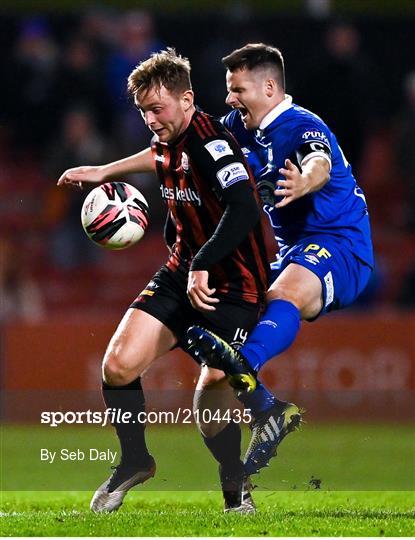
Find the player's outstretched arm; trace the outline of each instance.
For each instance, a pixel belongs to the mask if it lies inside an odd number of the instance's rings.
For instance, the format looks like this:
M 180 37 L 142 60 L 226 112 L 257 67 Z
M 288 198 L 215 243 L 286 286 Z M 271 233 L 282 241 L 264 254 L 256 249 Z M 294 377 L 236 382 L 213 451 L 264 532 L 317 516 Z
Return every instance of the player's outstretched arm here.
M 61 186 L 65 184 L 76 185 L 81 188 L 82 182 L 93 183 L 99 183 L 103 182 L 106 178 L 101 171 L 104 166 L 81 166 L 68 169 L 61 175 L 57 183 L 58 186 Z
M 330 164 L 326 159 L 318 157 L 313 157 L 306 162 L 302 167 L 302 172 L 288 159 L 285 160 L 285 167 L 278 170 L 286 179 L 277 181 L 278 188 L 274 193 L 279 196 L 284 198 L 274 206 L 277 208 L 283 207 L 305 195 L 320 190 L 326 184 L 330 176 Z
M 98 184 L 114 177 L 140 172 L 151 172 L 155 171 L 155 167 L 154 160 L 151 153 L 151 149 L 149 148 L 131 156 L 110 163 L 105 165 L 95 166 L 83 166 L 71 168 L 65 171 L 58 180 L 57 185 L 61 186 L 65 184 L 69 184 L 82 186 L 82 182 Z

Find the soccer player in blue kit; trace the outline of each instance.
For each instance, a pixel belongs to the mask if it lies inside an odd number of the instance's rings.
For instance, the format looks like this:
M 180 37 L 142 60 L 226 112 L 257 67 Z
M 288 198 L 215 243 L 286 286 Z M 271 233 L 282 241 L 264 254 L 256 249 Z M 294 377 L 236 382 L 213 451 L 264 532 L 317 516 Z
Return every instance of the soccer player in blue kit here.
M 300 423 L 302 411 L 294 404 L 279 400 L 258 381 L 257 374 L 266 362 L 286 350 L 295 340 L 302 320 L 312 321 L 321 315 L 350 305 L 367 285 L 374 263 L 368 211 L 364 195 L 353 176 L 351 167 L 331 130 L 317 115 L 293 103 L 291 97 L 285 93 L 284 61 L 278 48 L 259 43 L 249 44 L 233 52 L 221 60 L 227 69 L 227 103 L 234 109 L 222 120 L 241 145 L 253 171 L 257 185 L 279 246 L 279 255 L 272 265 L 273 279 L 267 294 L 267 309 L 243 346 L 238 351 L 216 335 L 197 326 L 191 327 L 188 333 L 190 352 L 197 358 L 211 367 L 223 370 L 228 375 L 229 383 L 237 389 L 238 399 L 253 413 L 252 438 L 245 457 L 246 474 L 254 474 L 269 463 L 282 439 Z

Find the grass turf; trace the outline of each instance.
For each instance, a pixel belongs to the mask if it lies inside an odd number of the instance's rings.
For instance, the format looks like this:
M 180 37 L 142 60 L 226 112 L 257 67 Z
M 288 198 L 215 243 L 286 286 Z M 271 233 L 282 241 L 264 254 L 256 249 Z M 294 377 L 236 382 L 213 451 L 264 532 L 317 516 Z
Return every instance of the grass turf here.
M 330 536 L 411 536 L 415 530 L 415 455 L 414 428 L 409 426 L 322 425 L 314 426 L 308 425 L 303 431 L 289 436 L 269 469 L 253 478 L 259 486 L 253 494 L 259 510 L 256 516 L 224 515 L 217 480 L 216 466 L 199 439 L 195 428 L 167 427 L 148 427 L 148 441 L 159 467 L 157 477 L 129 494 L 121 510 L 112 515 L 94 515 L 88 509 L 91 492 L 108 474 L 109 463 L 56 460 L 52 465 L 39 461 L 40 448 L 59 449 L 118 448 L 111 430 L 91 427 L 57 429 L 33 426 L 27 427 L 11 426 L 3 428 L 1 482 L 3 491 L 1 501 L 1 536 Z
M 3 505 L 2 536 L 258 536 L 412 536 L 415 529 L 414 496 L 403 492 L 300 492 L 256 493 L 258 512 L 255 516 L 247 516 L 223 514 L 220 508 L 221 498 L 218 492 L 180 492 L 151 493 L 132 492 L 119 512 L 107 515 L 95 515 L 87 510 L 90 494 L 85 492 L 9 493 Z

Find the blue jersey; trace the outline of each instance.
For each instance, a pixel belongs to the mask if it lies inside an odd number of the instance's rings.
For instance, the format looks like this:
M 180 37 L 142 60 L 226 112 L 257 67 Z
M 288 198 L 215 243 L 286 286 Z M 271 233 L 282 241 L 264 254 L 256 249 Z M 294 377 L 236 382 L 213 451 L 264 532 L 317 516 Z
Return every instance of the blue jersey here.
M 355 256 L 370 266 L 374 264 L 368 211 L 364 195 L 353 176 L 351 166 L 347 161 L 334 135 L 325 123 L 315 114 L 288 101 L 288 105 L 262 130 L 245 130 L 239 111 L 235 110 L 231 112 L 223 119 L 223 123 L 234 135 L 242 147 L 254 174 L 258 189 L 264 203 L 264 210 L 268 214 L 282 256 L 294 245 L 309 236 L 327 234 L 335 237 L 346 244 Z M 274 204 L 282 199 L 274 194 L 277 181 L 285 179 L 279 172 L 287 158 L 301 169 L 301 164 L 312 155 L 321 155 L 331 162 L 330 178 L 321 190 L 306 195 L 281 208 L 275 208 Z M 308 155 L 302 158 L 301 148 L 308 146 Z M 319 150 L 324 147 L 324 153 Z M 310 148 L 316 150 L 310 153 Z

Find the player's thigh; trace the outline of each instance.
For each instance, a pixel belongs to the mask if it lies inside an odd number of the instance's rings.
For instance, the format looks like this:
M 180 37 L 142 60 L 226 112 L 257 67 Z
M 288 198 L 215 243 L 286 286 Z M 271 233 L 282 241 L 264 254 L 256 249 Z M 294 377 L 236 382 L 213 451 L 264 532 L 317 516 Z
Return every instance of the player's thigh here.
M 317 237 L 316 243 L 303 243 L 304 250 L 293 257 L 293 262 L 299 262 L 314 272 L 321 282 L 323 303 L 320 314 L 326 313 L 343 308 L 353 303 L 368 282 L 372 269 L 362 261 L 355 256 L 348 243 L 332 237 Z
M 270 289 L 268 299 L 282 298 L 293 302 L 300 310 L 303 319 L 312 320 L 321 314 L 342 308 L 353 303 L 368 282 L 372 269 L 355 257 L 347 244 L 327 235 L 305 238 L 290 250 L 277 264 L 279 274 Z
M 187 300 L 185 290 L 185 279 L 179 275 L 174 275 L 164 266 L 152 279 L 133 302 L 120 324 L 111 341 L 104 360 L 104 375 L 121 378 L 123 374 L 131 378 L 133 372 L 138 376 L 157 358 L 175 346 L 177 342 L 177 336 L 183 332 L 181 317 L 183 310 L 183 302 Z
M 187 296 L 187 273 L 180 270 L 174 272 L 170 271 L 167 267 L 163 266 L 153 277 L 130 306 L 151 315 L 163 323 L 177 337 L 179 341 L 185 340 L 186 329 L 191 325 L 192 309 Z
M 256 326 L 263 307 L 262 305 L 243 301 L 236 303 L 225 298 L 220 299 L 219 303 L 215 305 L 215 311 L 209 312 L 195 312 L 194 322 L 213 332 L 234 346 L 239 347 L 243 345 L 252 329 Z
M 270 287 L 267 294 L 267 301 L 269 302 L 276 299 L 285 300 L 295 305 L 299 310 L 303 319 L 313 318 L 319 314 L 323 306 L 323 289 L 320 277 L 308 268 L 298 263 L 292 262 L 285 267 Z
M 170 329 L 155 317 L 141 310 L 129 308 L 117 328 L 108 345 L 104 358 L 104 373 L 107 377 L 116 376 L 127 376 L 131 373 L 132 380 L 137 376 L 141 375 L 152 362 L 175 346 L 177 339 Z
M 372 268 L 362 261 L 356 258 L 350 251 L 345 249 L 341 254 L 341 258 L 332 271 L 332 302 L 325 301 L 324 312 L 328 312 L 346 307 L 352 304 L 366 287 L 372 273 Z

